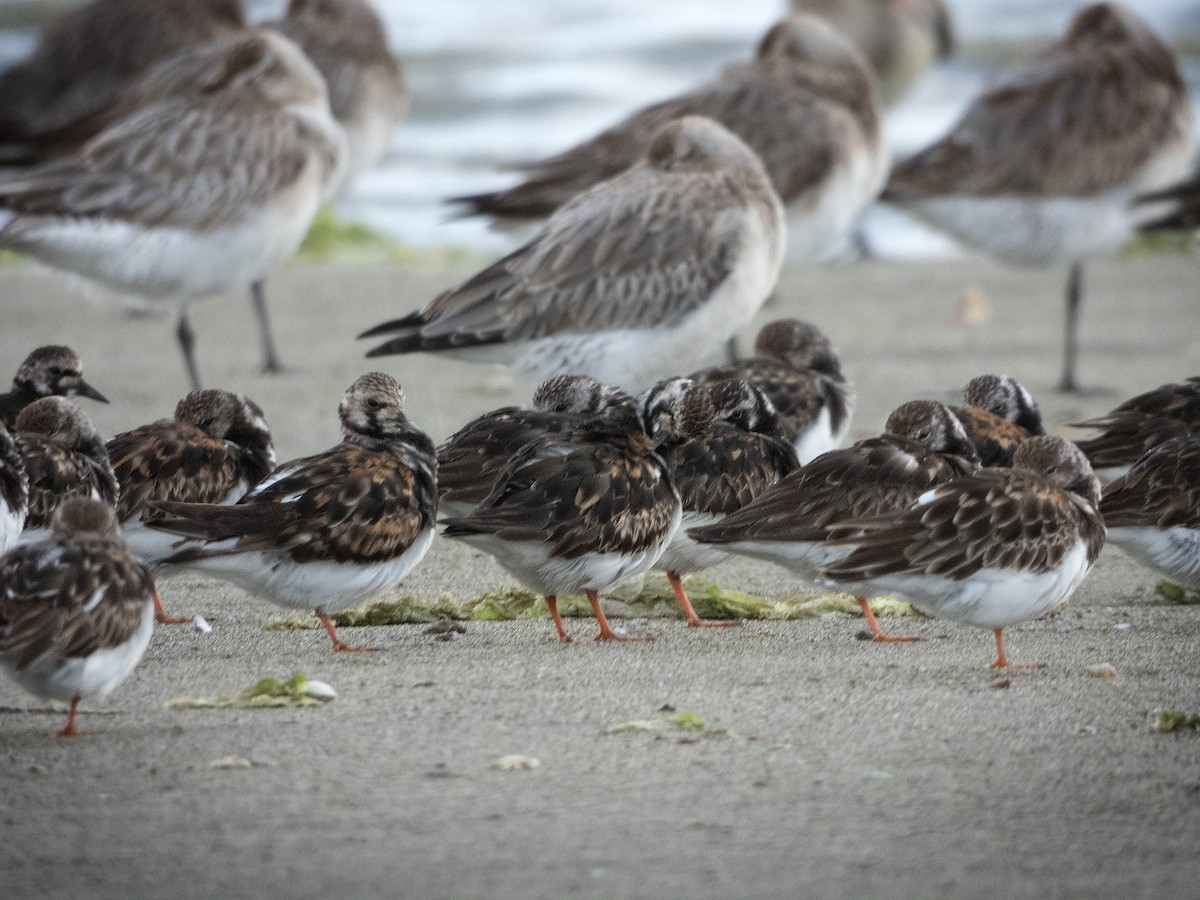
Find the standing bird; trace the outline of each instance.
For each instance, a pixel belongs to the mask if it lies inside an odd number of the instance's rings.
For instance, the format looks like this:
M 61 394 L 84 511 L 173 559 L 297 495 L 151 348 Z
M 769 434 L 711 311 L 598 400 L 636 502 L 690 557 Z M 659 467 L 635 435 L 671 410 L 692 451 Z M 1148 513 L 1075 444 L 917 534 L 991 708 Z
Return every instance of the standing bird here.
M 18 369 L 9 392 L 0 395 L 0 423 L 12 430 L 19 412 L 41 397 L 54 396 L 68 397 L 83 396 L 107 404 L 107 398 L 82 378 L 82 362 L 78 354 L 69 347 L 49 345 L 37 348 L 29 354 Z
M 955 43 L 952 22 L 945 0 L 791 0 L 792 13 L 816 15 L 827 21 L 862 51 L 874 73 L 882 102 L 890 107 L 906 96 L 915 82 L 939 59 L 946 59 L 954 53 Z
M 1097 436 L 1077 442 L 1104 484 L 1125 474 L 1150 449 L 1173 438 L 1191 435 L 1200 437 L 1200 376 L 1194 376 L 1181 383 L 1166 384 L 1127 400 L 1108 413 L 1100 417 L 1072 424 L 1072 427 L 1100 430 Z
M 1053 436 L 1034 436 L 1016 450 L 1012 469 L 990 468 L 939 486 L 921 495 L 915 506 L 882 516 L 858 518 L 841 523 L 830 538 L 829 546 L 853 551 L 823 568 L 829 583 L 862 591 L 899 593 L 928 615 L 993 630 L 998 653 L 993 668 L 1008 667 L 1001 630 L 1006 626 L 1039 618 L 1064 603 L 1084 579 L 1105 543 L 1105 526 L 1099 514 L 1100 486 L 1085 456 L 1072 443 Z
M 234 503 L 269 474 L 276 463 L 275 451 L 261 408 L 248 398 L 222 390 L 212 389 L 191 392 L 177 404 L 174 418 L 160 420 L 111 437 L 105 445 L 121 490 L 117 506 L 118 520 L 131 554 L 151 567 L 173 553 L 179 538 L 146 526 L 156 516 L 147 504 L 159 500 L 221 504 Z M 194 621 L 192 617 L 167 617 L 161 608 L 156 611 L 158 624 L 180 624 Z
M 633 402 L 615 404 L 566 435 L 550 436 L 526 445 L 511 458 L 489 496 L 467 517 L 442 519 L 445 536 L 460 540 L 491 555 L 519 581 L 545 597 L 560 642 L 572 643 L 556 607 L 558 595 L 586 593 L 601 630 L 596 640 L 611 641 L 646 640 L 614 633 L 599 603 L 598 593 L 654 566 L 679 525 L 681 516 L 680 501 L 666 466 L 642 426 Z
M 23 410 L 16 420 L 14 439 L 23 459 L 29 486 L 29 508 L 22 543 L 39 540 L 50 526 L 57 510 L 72 497 L 85 497 L 116 507 L 119 494 L 119 487 L 101 436 L 91 421 L 71 400 L 53 396 L 40 399 Z
M 324 81 L 296 45 L 272 31 L 253 31 L 183 53 L 157 67 L 138 87 L 117 118 L 74 154 L 25 170 L 0 175 L 0 207 L 9 213 L 0 231 L 0 245 L 121 291 L 180 304 L 178 337 L 193 387 L 201 386 L 194 356 L 194 336 L 185 312 L 190 301 L 239 287 L 258 285 L 272 266 L 295 252 L 319 206 L 338 186 L 346 155 L 346 136 L 330 115 Z M 263 308 L 258 305 L 268 363 L 274 352 Z
M 856 398 L 853 384 L 843 375 L 840 360 L 828 339 L 815 325 L 795 319 L 782 319 L 764 325 L 756 337 L 754 357 L 694 372 L 690 377 L 699 383 L 743 379 L 765 394 L 775 408 L 780 434 L 793 443 L 801 465 L 841 445 L 849 429 Z
M 666 123 L 654 133 L 640 164 L 576 197 L 556 212 L 531 241 L 413 313 L 367 330 L 361 337 L 402 333 L 367 353 L 370 357 L 419 351 L 441 351 L 472 360 L 508 363 L 543 377 L 582 372 L 608 384 L 641 385 L 716 348 L 752 318 L 774 288 L 781 265 L 784 236 L 783 210 L 757 156 L 740 140 L 711 119 L 689 116 Z
M 349 185 L 359 174 L 376 166 L 388 151 L 392 132 L 408 113 L 409 99 L 400 64 L 388 49 L 386 32 L 380 17 L 365 0 L 290 0 L 285 19 L 269 24 L 297 44 L 322 74 L 327 85 L 332 115 L 345 130 L 348 140 L 348 161 L 343 185 Z
M 1153 211 L 1135 204 L 1136 197 L 1175 182 L 1189 167 L 1192 154 L 1193 109 L 1174 54 L 1135 13 L 1118 3 L 1099 3 L 1077 13 L 1062 41 L 1011 73 L 972 104 L 947 137 L 895 167 L 883 197 L 966 244 L 1014 265 L 1070 264 L 1061 390 L 1077 391 L 1078 318 L 1082 295 L 1082 262 L 1091 255 L 1112 251 L 1128 240 Z
M 436 458 L 433 442 L 406 417 L 402 387 L 389 375 L 371 372 L 354 381 L 339 405 L 344 441 L 322 453 L 282 464 L 234 505 L 151 500 L 147 506 L 158 514 L 146 524 L 192 538 L 163 562 L 182 565 L 225 580 L 284 607 L 315 610 L 337 651 L 371 651 L 376 649 L 343 644 L 329 615 L 396 587 L 421 560 L 432 542 L 437 501 Z
M 0 558 L 16 544 L 23 530 L 28 511 L 28 485 L 23 460 L 14 440 L 5 426 L 0 423 Z
M 776 191 L 790 213 L 789 253 L 807 260 L 820 259 L 844 238 L 860 211 L 876 198 L 886 178 L 890 157 L 883 140 L 873 79 L 860 53 L 825 22 L 810 16 L 795 16 L 776 23 L 761 40 L 753 60 L 728 66 L 716 79 L 680 96 L 648 106 L 590 140 L 540 162 L 524 166 L 530 177 L 515 188 L 453 200 L 467 205 L 468 214 L 486 214 L 502 220 L 535 220 L 548 216 L 581 193 L 624 172 L 644 158 L 662 125 L 686 115 L 711 117 L 737 136 L 760 158 Z
M 0 163 L 26 164 L 60 154 L 92 138 L 140 80 L 155 65 L 193 47 L 236 34 L 246 26 L 239 0 L 188 0 L 182 3 L 159 0 L 91 0 L 65 13 L 42 34 L 31 56 L 0 73 Z
M 1099 509 L 1108 530 L 1108 539 L 1141 562 L 1186 588 L 1200 589 L 1200 434 L 1172 439 L 1152 448 L 1124 475 L 1105 486 Z
M 576 427 L 583 419 L 597 415 L 613 402 L 629 402 L 631 398 L 621 390 L 605 385 L 589 376 L 563 375 L 545 381 L 534 393 L 531 408 L 505 407 L 488 412 L 465 425 L 438 447 L 439 512 L 446 515 L 465 516 L 487 497 L 510 457 L 523 446 L 536 439 L 565 433 Z
M 794 446 L 782 436 L 776 413 L 764 393 L 748 382 L 727 380 L 708 384 L 696 384 L 689 379 L 673 379 L 650 390 L 642 403 L 643 424 L 651 435 L 663 429 L 656 450 L 666 464 L 681 499 L 682 521 L 654 568 L 664 571 L 691 627 L 723 627 L 735 622 L 702 622 L 689 600 L 680 576 L 715 566 L 732 555 L 717 545 L 696 543 L 686 530 L 718 522 L 764 494 L 799 466 Z
M 907 508 L 929 489 L 976 470 L 979 463 L 974 447 L 957 418 L 943 405 L 932 401 L 909 401 L 892 412 L 887 419 L 884 434 L 823 455 L 794 472 L 752 502 L 717 523 L 688 531 L 697 543 L 719 545 L 730 553 L 761 559 L 783 566 L 807 582 L 818 583 L 821 567 L 849 551 L 830 546 L 826 541 L 840 523 Z M 855 597 L 876 642 L 908 642 L 917 638 L 886 635 L 878 624 L 864 594 Z
M 122 541 L 112 507 L 93 500 L 75 497 L 57 511 L 49 537 L 39 542 L 17 548 L 0 560 L 0 667 L 25 689 L 42 698 L 70 702 L 68 721 L 59 736 L 76 736 L 76 711 L 80 700 L 96 698 L 102 701 L 132 673 L 148 646 L 154 624 L 155 586 L 148 570 L 129 555 Z

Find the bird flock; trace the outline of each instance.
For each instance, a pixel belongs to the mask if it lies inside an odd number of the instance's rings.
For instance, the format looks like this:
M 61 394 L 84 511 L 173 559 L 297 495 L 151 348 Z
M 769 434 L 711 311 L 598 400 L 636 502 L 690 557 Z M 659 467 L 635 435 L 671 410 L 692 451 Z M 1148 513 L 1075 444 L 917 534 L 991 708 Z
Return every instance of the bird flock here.
M 437 536 L 478 548 L 546 601 L 559 641 L 574 642 L 556 606 L 560 595 L 586 594 L 605 642 L 643 641 L 608 622 L 599 595 L 652 568 L 666 573 L 690 628 L 730 626 L 698 617 L 681 578 L 739 555 L 778 564 L 807 584 L 833 586 L 854 594 L 878 643 L 916 640 L 883 632 L 867 599 L 893 591 L 929 615 L 994 631 L 997 667 L 1009 666 L 1002 629 L 1057 609 L 1078 587 L 1109 540 L 1183 587 L 1200 588 L 1200 376 L 1155 389 L 1079 426 L 1096 434 L 1077 443 L 1046 434 L 1034 398 L 1009 376 L 984 374 L 965 385 L 961 406 L 914 399 L 892 411 L 881 434 L 844 447 L 856 399 L 835 350 L 816 324 L 785 318 L 762 328 L 751 357 L 697 368 L 757 315 L 775 287 L 784 258 L 820 259 L 846 238 L 864 207 L 881 197 L 1003 261 L 1070 265 L 1062 389 L 1077 390 L 1077 328 L 1084 258 L 1112 249 L 1143 228 L 1195 228 L 1200 192 L 1190 180 L 1192 110 L 1173 52 L 1125 5 L 1100 2 L 1078 13 L 1062 40 L 1012 71 L 975 101 L 944 139 L 892 168 L 880 114 L 953 41 L 941 2 L 801 1 L 765 34 L 752 56 L 691 91 L 646 107 L 591 139 L 525 168 L 522 183 L 494 193 L 453 198 L 461 212 L 534 227 L 522 246 L 420 307 L 365 330 L 373 357 L 422 352 L 506 365 L 542 378 L 529 406 L 500 408 L 469 422 L 438 447 L 407 415 L 402 385 L 383 371 L 357 377 L 337 405 L 343 441 L 313 456 L 279 462 L 262 409 L 247 396 L 201 386 L 187 304 L 230 289 L 249 289 L 260 322 L 265 370 L 281 370 L 262 289 L 269 268 L 295 251 L 318 208 L 383 154 L 408 98 L 378 17 L 363 0 L 292 0 L 283 21 L 250 28 L 234 0 L 92 0 L 47 31 L 32 56 L 0 77 L 0 245 L 126 293 L 173 303 L 179 310 L 178 335 L 193 388 L 168 417 L 103 440 L 74 397 L 105 402 L 70 347 L 39 347 L 21 364 L 0 413 L 0 666 L 33 694 L 70 703 L 69 736 L 80 699 L 104 699 L 137 665 L 157 624 L 194 621 L 164 611 L 154 576 L 185 567 L 289 608 L 315 611 L 337 652 L 373 652 L 343 641 L 330 615 L 392 590 L 419 565 Z

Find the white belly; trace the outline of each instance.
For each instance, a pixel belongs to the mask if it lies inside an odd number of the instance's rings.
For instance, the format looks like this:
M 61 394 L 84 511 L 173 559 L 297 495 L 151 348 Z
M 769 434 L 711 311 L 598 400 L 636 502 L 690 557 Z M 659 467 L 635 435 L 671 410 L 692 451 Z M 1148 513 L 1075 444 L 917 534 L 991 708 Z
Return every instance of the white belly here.
M 1108 529 L 1108 540 L 1120 547 L 1144 565 L 1154 569 L 1174 582 L 1192 589 L 1200 589 L 1200 529 L 1180 526 L 1164 529 L 1148 527 L 1125 526 Z

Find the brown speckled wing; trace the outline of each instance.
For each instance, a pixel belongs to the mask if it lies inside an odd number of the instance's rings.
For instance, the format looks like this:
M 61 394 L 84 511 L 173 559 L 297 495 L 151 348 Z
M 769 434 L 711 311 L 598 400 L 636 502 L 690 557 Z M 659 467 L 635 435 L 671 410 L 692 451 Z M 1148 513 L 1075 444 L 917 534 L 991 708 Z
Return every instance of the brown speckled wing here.
M 554 556 L 572 560 L 589 553 L 638 553 L 664 541 L 678 507 L 678 498 L 661 459 L 651 452 L 648 439 L 641 435 L 594 442 L 549 438 L 528 445 L 512 458 L 492 492 L 469 517 L 443 520 L 447 537 L 484 533 L 509 541 L 543 543 Z
M 986 467 L 1011 467 L 1013 456 L 1018 445 L 1030 436 L 1029 431 L 999 416 L 977 407 L 952 406 L 948 407 L 959 420 L 979 455 L 982 465 Z
M 442 501 L 478 504 L 488 495 L 509 458 L 523 446 L 543 436 L 560 433 L 570 425 L 568 418 L 558 413 L 507 407 L 485 415 L 473 421 L 446 440 L 438 449 L 438 481 Z
M 1076 442 L 1095 468 L 1106 468 L 1132 464 L 1149 449 L 1171 438 L 1200 433 L 1200 377 L 1192 377 L 1180 384 L 1167 384 L 1129 399 L 1104 416 L 1076 423 L 1072 427 L 1099 429 L 1101 433 L 1094 437 Z
M 1106 485 L 1100 507 L 1101 514 L 1108 527 L 1141 526 L 1164 528 L 1179 526 L 1200 528 L 1200 435 L 1173 439 L 1157 446 L 1142 457 L 1127 474 Z
M 794 448 L 781 440 L 767 435 L 746 431 L 718 421 L 704 437 L 686 441 L 661 452 L 679 493 L 684 511 L 723 516 L 733 513 L 763 494 L 798 467 Z
M 282 552 L 298 563 L 321 561 L 372 563 L 394 559 L 403 554 L 434 521 L 437 500 L 436 473 L 432 444 L 422 435 L 410 439 L 417 445 L 389 449 L 389 445 L 365 439 L 342 444 L 322 454 L 284 464 L 259 487 L 231 507 L 155 501 L 150 507 L 167 514 L 153 525 L 173 532 L 210 541 L 237 539 L 231 550 L 186 547 L 166 561 L 183 562 L 208 556 L 253 551 Z
M 86 656 L 92 652 L 121 645 L 138 629 L 154 589 L 150 573 L 114 542 L 87 538 L 63 542 L 51 540 L 19 547 L 0 561 L 0 654 L 13 659 L 18 670 L 45 658 Z
M 194 426 L 169 420 L 163 420 L 110 438 L 106 446 L 121 490 L 117 508 L 119 521 L 125 522 L 146 511 L 146 503 L 152 500 L 170 500 L 201 503 L 220 503 L 243 481 L 252 484 L 255 480 L 242 464 L 243 453 L 235 444 L 213 438 Z
M 852 447 L 823 454 L 797 470 L 752 503 L 718 523 L 690 532 L 703 542 L 716 543 L 763 540 L 811 542 L 826 539 L 832 526 L 844 520 L 872 517 L 911 504 L 928 489 L 970 471 L 971 464 L 957 457 L 937 455 L 914 442 L 891 436 L 863 440 Z
M 40 434 L 20 433 L 14 437 L 24 459 L 29 487 L 29 513 L 25 528 L 48 528 L 55 512 L 64 500 L 73 497 L 94 497 L 114 507 L 118 503 L 119 488 L 103 447 L 97 438 L 96 458 L 64 447 Z
M 1055 568 L 1074 544 L 1077 533 L 1086 541 L 1088 561 L 1093 563 L 1104 543 L 1104 524 L 1086 503 L 1033 474 L 1019 470 L 981 469 L 977 474 L 943 484 L 926 504 L 871 519 L 844 522 L 832 532 L 830 544 L 855 546 L 849 556 L 828 566 L 825 573 L 835 580 L 855 581 L 896 573 L 914 573 L 963 580 L 985 568 L 1040 573 Z

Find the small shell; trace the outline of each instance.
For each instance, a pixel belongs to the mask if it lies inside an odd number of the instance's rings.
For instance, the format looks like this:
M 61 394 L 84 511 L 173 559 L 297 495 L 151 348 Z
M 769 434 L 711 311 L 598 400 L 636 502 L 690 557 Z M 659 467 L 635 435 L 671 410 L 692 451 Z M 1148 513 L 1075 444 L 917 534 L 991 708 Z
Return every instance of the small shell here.
M 1085 672 L 1090 676 L 1100 678 L 1114 678 L 1118 675 L 1115 667 L 1107 663 L 1090 665 L 1085 668 Z
M 491 764 L 488 768 L 498 771 L 531 771 L 537 769 L 540 765 L 540 759 L 521 755 L 508 755 L 500 758 Z
M 325 682 L 313 679 L 310 679 L 306 681 L 304 692 L 306 696 L 325 702 L 331 701 L 336 698 L 337 692 L 332 686 Z
M 203 616 L 197 615 L 193 617 L 192 624 L 193 629 L 198 632 L 204 634 L 208 634 L 214 631 L 212 627 Z

